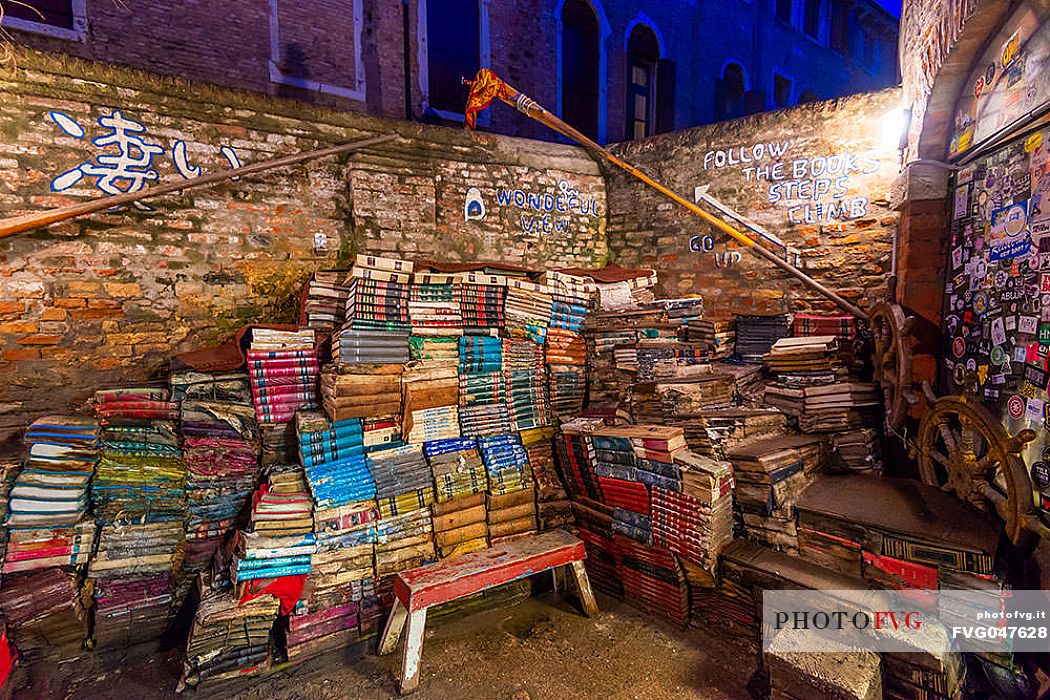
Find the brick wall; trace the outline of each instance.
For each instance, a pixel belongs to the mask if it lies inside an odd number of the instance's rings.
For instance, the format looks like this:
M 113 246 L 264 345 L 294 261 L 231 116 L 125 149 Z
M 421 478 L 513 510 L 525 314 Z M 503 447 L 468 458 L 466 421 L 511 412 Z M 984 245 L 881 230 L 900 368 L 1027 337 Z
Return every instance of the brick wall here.
M 605 185 L 597 165 L 578 148 L 385 120 L 203 86 L 46 54 L 27 53 L 0 77 L 0 219 L 98 197 L 93 176 L 57 192 L 54 178 L 117 148 L 99 149 L 89 141 L 107 133 L 96 121 L 117 109 L 144 126 L 147 141 L 165 148 L 151 163 L 160 181 L 179 179 L 172 150 L 183 141 L 187 167 L 212 172 L 229 167 L 219 148 L 228 145 L 244 164 L 385 132 L 401 138 L 352 158 L 329 158 L 251 179 L 157 199 L 152 212 L 112 211 L 0 241 L 0 429 L 16 426 L 41 412 L 66 410 L 87 399 L 97 386 L 145 379 L 162 369 L 171 354 L 224 339 L 244 322 L 291 320 L 302 281 L 315 269 L 344 264 L 357 251 L 446 260 L 496 260 L 540 266 L 595 265 L 605 258 Z M 562 186 L 578 190 L 580 199 L 593 200 L 600 215 L 546 212 L 499 202 L 510 193 L 557 194 Z M 488 213 L 480 220 L 465 221 L 464 205 L 469 187 L 476 187 Z M 62 131 L 51 112 L 65 114 L 85 130 L 81 139 Z
M 884 295 L 891 264 L 891 252 L 897 215 L 887 207 L 886 195 L 898 171 L 897 152 L 884 144 L 883 115 L 898 104 L 899 91 L 889 90 L 793 108 L 620 145 L 615 149 L 640 168 L 690 200 L 697 185 L 710 185 L 710 193 L 799 249 L 804 270 L 854 303 Z M 714 314 L 747 311 L 779 312 L 832 307 L 820 297 L 717 232 L 709 242 L 703 239 L 714 230 L 691 214 L 625 174 L 616 172 L 608 178 L 610 256 L 622 265 L 660 267 L 662 292 L 671 296 L 701 294 Z M 841 202 L 867 201 L 843 220 L 791 223 L 789 216 L 799 219 L 808 201 L 812 220 L 818 205 Z M 823 156 L 853 155 L 849 169 L 873 170 L 867 173 L 852 172 L 844 181 L 815 185 L 811 168 L 814 164 L 825 181 Z M 813 187 L 830 190 L 813 200 L 798 197 L 798 189 Z M 783 148 L 783 154 L 770 158 L 769 143 Z M 742 146 L 745 160 L 762 155 L 755 164 L 740 163 Z M 804 174 L 795 161 L 806 161 Z M 761 164 L 767 171 L 747 170 Z M 836 173 L 845 161 L 835 161 Z

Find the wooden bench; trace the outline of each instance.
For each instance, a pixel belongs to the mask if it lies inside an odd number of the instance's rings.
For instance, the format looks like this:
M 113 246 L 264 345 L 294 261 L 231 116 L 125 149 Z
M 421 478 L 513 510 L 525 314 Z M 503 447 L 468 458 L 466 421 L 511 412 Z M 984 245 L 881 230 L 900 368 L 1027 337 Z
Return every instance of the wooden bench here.
M 378 652 L 381 656 L 393 651 L 406 624 L 407 634 L 403 648 L 401 678 L 399 688 L 402 694 L 410 693 L 418 687 L 420 662 L 427 611 L 429 607 L 458 599 L 520 578 L 564 566 L 576 584 L 585 614 L 592 617 L 598 610 L 583 563 L 586 554 L 583 541 L 561 529 L 513 541 L 504 545 L 456 557 L 437 564 L 427 565 L 399 573 L 394 583 L 395 604 L 385 625 Z

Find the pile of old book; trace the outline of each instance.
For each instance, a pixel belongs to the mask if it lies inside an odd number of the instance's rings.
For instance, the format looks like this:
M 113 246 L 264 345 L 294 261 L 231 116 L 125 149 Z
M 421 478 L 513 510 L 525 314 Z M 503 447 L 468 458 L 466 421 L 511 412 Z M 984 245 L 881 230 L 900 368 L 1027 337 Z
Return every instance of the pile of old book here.
M 406 338 L 410 326 L 409 307 L 411 274 L 413 269 L 412 262 L 396 259 L 358 255 L 350 276 L 345 280 L 351 290 L 345 306 L 345 328 L 352 330 L 347 337 L 352 339 L 358 337 L 355 332 L 367 329 L 404 333 Z M 357 361 L 376 362 L 374 359 L 363 358 Z M 408 358 L 394 361 L 405 362 Z M 355 361 L 344 359 L 344 362 Z M 348 335 L 345 329 L 343 335 Z
M 402 444 L 368 452 L 367 465 L 376 486 L 376 492 L 382 517 L 392 517 L 404 512 L 426 507 L 434 500 L 432 475 L 424 457 L 422 444 Z
M 460 389 L 459 404 L 465 406 L 476 404 L 491 404 L 504 401 L 505 397 L 502 376 L 502 341 L 495 336 L 462 336 L 459 341 L 459 383 Z
M 251 381 L 252 393 L 262 444 L 263 464 L 284 463 L 294 458 L 296 444 L 292 423 L 295 411 L 301 408 L 311 409 L 319 406 L 319 392 L 318 387 L 319 367 L 314 330 L 288 331 L 253 328 L 247 355 L 247 364 Z
M 645 544 L 650 544 L 652 539 L 649 492 L 645 484 L 641 482 L 638 473 L 638 461 L 645 458 L 637 456 L 631 435 L 645 433 L 644 429 L 639 429 L 636 434 L 633 428 L 599 428 L 590 434 L 595 453 L 594 471 L 602 494 L 602 503 L 612 509 L 611 531 Z
M 399 416 L 402 408 L 401 384 L 402 380 L 402 364 L 333 364 L 325 367 L 320 373 L 320 385 L 322 401 L 325 412 L 334 422 L 357 418 L 369 418 L 376 419 Z
M 152 575 L 136 575 L 125 573 L 118 573 L 111 577 L 94 579 L 92 596 L 94 603 L 92 633 L 91 637 L 96 649 L 127 649 L 137 644 L 157 641 L 167 628 L 172 610 L 174 587 L 169 573 L 165 572 Z
M 548 425 L 551 421 L 544 354 L 542 346 L 526 341 L 504 340 L 502 352 L 502 369 L 505 386 L 504 394 L 507 400 L 512 430 L 521 431 Z
M 505 325 L 505 312 L 506 278 L 501 275 L 487 275 L 480 273 L 467 272 L 456 276 L 457 282 L 454 286 L 454 296 L 459 307 L 463 328 L 473 330 L 496 328 Z
M 150 388 L 107 389 L 95 392 L 94 405 L 101 427 L 101 453 L 92 483 L 92 502 L 96 521 L 100 523 L 133 520 L 153 522 L 184 518 L 186 508 L 185 493 L 186 471 L 177 424 L 179 417 L 179 404 L 170 400 L 170 391 L 166 388 Z
M 619 553 L 618 572 L 622 581 L 624 599 L 634 606 L 644 611 L 660 615 L 683 626 L 688 622 L 690 613 L 688 582 L 681 561 L 667 548 L 646 546 L 629 538 L 618 535 L 613 538 Z
M 87 634 L 87 614 L 83 607 L 76 574 L 54 567 L 4 577 L 0 593 L 0 604 L 7 627 L 15 639 L 20 655 L 31 661 L 42 659 L 62 660 L 74 658 L 80 654 Z
M 807 387 L 803 391 L 801 412 L 799 416 L 799 425 L 802 432 L 815 433 L 823 433 L 847 431 L 859 428 L 872 427 L 877 425 L 876 411 L 881 402 L 876 384 L 857 382 L 836 382 L 838 383 Z
M 439 498 L 432 506 L 434 536 L 438 555 L 442 559 L 483 549 L 489 546 L 489 533 L 487 521 L 486 496 L 483 492 L 476 492 L 450 499 Z
M 660 368 L 655 379 L 653 390 L 660 403 L 659 414 L 668 419 L 672 419 L 704 414 L 713 409 L 726 408 L 734 405 L 735 389 L 735 379 L 732 374 L 715 369 L 716 365 L 680 365 L 673 363 Z M 647 394 L 644 390 L 635 392 L 639 399 Z
M 237 558 L 233 568 L 233 577 L 237 583 L 290 576 L 301 576 L 310 572 L 312 555 L 316 548 L 316 538 L 313 530 L 312 499 L 301 467 L 297 465 L 275 465 L 270 468 L 266 481 L 253 494 L 251 519 L 246 531 L 241 532 L 237 544 Z
M 551 324 L 554 307 L 551 297 L 544 285 L 517 279 L 509 281 L 505 299 L 506 328 L 512 337 L 526 338 L 535 343 L 543 343 L 548 329 Z M 563 319 L 560 311 L 558 317 L 559 323 L 570 324 L 570 319 Z
M 454 439 L 431 441 L 424 444 L 425 453 L 436 484 L 436 501 L 445 502 L 486 491 L 488 484 L 485 468 L 477 448 L 476 440 L 472 438 L 458 438 Z
M 413 336 L 425 336 L 456 333 L 462 326 L 462 317 L 453 285 L 445 283 L 433 284 L 416 283 L 411 286 L 408 307 Z
M 455 438 L 460 434 L 459 400 L 460 394 L 457 361 L 450 359 L 415 360 L 405 366 L 402 381 L 404 405 L 403 433 L 407 442 L 415 443 Z
M 856 326 L 856 318 L 852 315 L 824 315 L 800 313 L 792 315 L 792 335 L 797 337 L 810 336 L 834 336 L 837 340 L 838 349 L 840 358 L 847 367 L 854 369 L 861 360 L 858 354 L 858 338 Z
M 696 318 L 686 321 L 685 339 L 691 343 L 697 343 L 706 350 L 707 357 L 712 360 L 725 358 L 730 356 L 734 353 L 736 335 L 734 319 L 718 319 Z
M 411 569 L 436 559 L 433 536 L 433 521 L 431 511 L 428 504 L 410 509 L 406 508 L 396 514 L 384 515 L 377 521 L 376 570 L 377 580 L 384 579 L 400 571 Z
M 345 284 L 347 270 L 318 270 L 307 284 L 304 310 L 306 326 L 324 333 L 330 333 L 339 328 L 344 321 L 347 300 L 351 292 L 351 287 Z
M 480 437 L 478 441 L 479 450 L 487 472 L 488 486 L 490 493 L 503 494 L 513 491 L 531 488 L 532 482 L 527 452 L 521 444 L 520 437 L 512 432 L 508 434 Z
M 773 407 L 753 407 L 741 406 L 726 408 L 705 410 L 703 414 L 704 422 L 704 431 L 709 441 L 707 449 L 700 449 L 695 445 L 688 426 L 684 429 L 691 449 L 707 455 L 720 458 L 740 445 L 762 438 L 785 434 L 787 430 L 787 420 L 783 412 Z
M 860 428 L 832 434 L 830 444 L 830 466 L 839 467 L 838 471 L 861 472 L 873 472 L 878 473 L 882 471 L 881 448 L 881 442 L 878 431 L 873 428 Z
M 535 485 L 539 530 L 547 530 L 571 523 L 573 519 L 571 501 L 559 476 L 555 462 L 553 439 L 555 432 L 553 426 L 521 431 L 520 436 L 526 452 Z
M 823 464 L 824 450 L 820 437 L 809 435 L 785 435 L 760 440 L 743 445 L 727 452 L 727 459 L 732 463 L 737 501 L 743 512 L 744 524 L 750 539 L 775 549 L 794 553 L 798 551 L 798 537 L 794 508 L 798 496 L 813 480 Z
M 458 347 L 459 341 L 458 336 L 453 334 L 461 333 L 461 328 L 457 327 L 441 331 L 449 334 L 445 336 L 423 336 L 415 334 L 410 337 L 410 353 L 412 360 L 451 360 L 455 364 L 458 360 Z
M 269 668 L 271 660 L 271 633 L 280 605 L 279 599 L 273 595 L 264 594 L 241 601 L 232 591 L 213 588 L 202 574 L 199 585 L 200 601 L 189 636 L 180 688 L 186 687 L 215 689 L 224 687 L 227 682 L 259 674 Z
M 243 510 L 255 486 L 258 471 L 260 442 L 248 376 L 240 373 L 217 375 L 199 373 L 172 375 L 173 392 L 181 399 L 181 428 L 187 475 L 186 491 L 188 506 L 185 550 L 179 573 L 180 599 L 196 581 L 196 574 L 207 566 L 214 552 L 235 526 L 235 520 Z
M 681 326 L 687 326 L 692 321 L 700 319 L 704 313 L 704 303 L 702 297 L 693 297 L 666 299 L 656 299 L 655 303 L 664 309 L 671 323 Z
M 296 420 L 300 459 L 313 500 L 315 509 L 326 509 L 374 497 L 375 487 L 365 458 L 363 426 L 361 420 L 356 418 L 331 423 L 322 413 L 305 411 L 297 414 Z
M 777 340 L 790 336 L 790 329 L 787 315 L 746 315 L 738 314 L 735 321 L 736 331 L 735 347 L 737 356 L 746 362 L 761 363 L 764 357 L 770 350 Z

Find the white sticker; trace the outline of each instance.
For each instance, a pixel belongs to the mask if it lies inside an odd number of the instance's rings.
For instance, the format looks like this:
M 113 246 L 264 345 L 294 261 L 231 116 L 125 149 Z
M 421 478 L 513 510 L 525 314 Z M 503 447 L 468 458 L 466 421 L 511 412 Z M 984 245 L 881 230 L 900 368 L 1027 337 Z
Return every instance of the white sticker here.
M 991 321 L 991 340 L 994 345 L 1003 345 L 1006 341 L 1006 333 L 1004 327 L 1004 322 L 1002 317 L 997 317 Z
M 1016 346 L 1013 350 L 1013 361 L 1020 363 L 1024 363 L 1026 360 L 1026 348 L 1023 346 Z
M 1021 316 L 1019 319 L 1018 328 L 1019 332 L 1033 335 L 1037 333 L 1038 323 L 1038 318 L 1034 316 Z
M 1005 329 L 1008 331 L 1014 331 L 1017 327 L 1017 317 L 1013 315 L 1005 316 Z
M 954 202 L 954 218 L 957 219 L 963 218 L 967 213 L 969 206 L 969 191 L 966 185 L 956 188 Z
M 953 249 L 952 254 L 952 261 L 953 271 L 959 268 L 963 263 L 963 251 L 961 246 Z
M 1025 417 L 1035 422 L 1042 423 L 1044 418 L 1044 402 L 1039 399 L 1028 398 L 1026 404 Z

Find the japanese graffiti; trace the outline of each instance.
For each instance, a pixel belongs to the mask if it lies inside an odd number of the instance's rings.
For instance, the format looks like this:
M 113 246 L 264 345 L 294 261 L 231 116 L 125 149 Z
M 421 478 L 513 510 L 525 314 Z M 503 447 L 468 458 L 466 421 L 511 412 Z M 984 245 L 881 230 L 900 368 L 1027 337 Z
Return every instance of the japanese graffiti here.
M 50 184 L 51 190 L 57 192 L 68 190 L 86 177 L 94 179 L 94 186 L 109 196 L 141 191 L 148 182 L 159 180 L 159 175 L 153 166 L 155 158 L 166 152 L 166 148 L 150 139 L 143 124 L 126 116 L 120 109 L 99 117 L 97 123 L 103 130 L 103 134 L 91 139 L 91 143 L 103 152 L 54 177 Z M 188 179 L 202 175 L 202 166 L 191 164 L 187 151 L 187 144 L 182 139 L 175 141 L 171 150 L 172 164 L 181 177 Z M 52 122 L 67 135 L 79 139 L 86 138 L 87 132 L 77 121 L 62 112 L 52 111 L 48 115 Z M 241 162 L 233 148 L 222 145 L 220 153 L 233 169 L 241 166 Z M 151 210 L 148 205 L 136 201 L 135 206 L 142 210 Z

